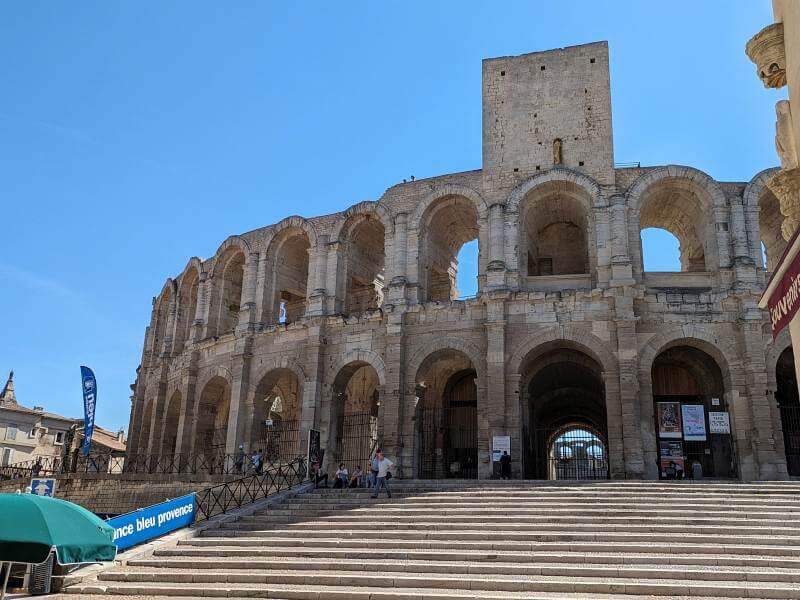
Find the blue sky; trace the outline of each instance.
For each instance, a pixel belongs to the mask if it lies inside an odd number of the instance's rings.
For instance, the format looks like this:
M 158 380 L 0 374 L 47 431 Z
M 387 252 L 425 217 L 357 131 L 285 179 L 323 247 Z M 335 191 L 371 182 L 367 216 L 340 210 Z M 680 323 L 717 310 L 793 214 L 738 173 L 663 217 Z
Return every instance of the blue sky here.
M 127 428 L 130 390 L 152 304 L 166 277 L 178 274 L 191 256 L 209 257 L 227 236 L 272 223 L 292 213 L 310 216 L 335 212 L 364 199 L 377 199 L 387 188 L 412 174 L 419 178 L 481 167 L 481 58 L 530 52 L 603 39 L 610 41 L 615 161 L 690 164 L 721 180 L 745 180 L 777 162 L 773 144 L 773 106 L 779 95 L 762 87 L 742 49 L 748 38 L 772 20 L 769 0 L 718 0 L 529 2 L 173 2 L 93 1 L 56 3 L 33 0 L 9 0 L 0 4 L 0 197 L 3 228 L 0 234 L 0 370 L 14 369 L 19 401 L 69 415 L 82 415 L 78 365 L 92 365 L 98 377 L 98 424 Z M 669 265 L 669 241 L 656 241 L 649 255 Z

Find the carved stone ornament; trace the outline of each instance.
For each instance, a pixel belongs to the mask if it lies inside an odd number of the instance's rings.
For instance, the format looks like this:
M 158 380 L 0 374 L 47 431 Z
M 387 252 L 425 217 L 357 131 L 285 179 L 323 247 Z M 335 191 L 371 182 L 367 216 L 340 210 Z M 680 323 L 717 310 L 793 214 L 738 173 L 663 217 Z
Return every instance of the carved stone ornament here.
M 800 167 L 792 170 L 779 170 L 767 183 L 768 187 L 779 201 L 781 213 L 785 216 L 781 229 L 784 239 L 788 241 L 800 224 Z
M 757 74 L 767 88 L 779 88 L 786 85 L 786 63 L 784 39 L 784 29 L 782 23 L 775 23 L 763 29 L 746 44 L 746 55 L 757 65 Z

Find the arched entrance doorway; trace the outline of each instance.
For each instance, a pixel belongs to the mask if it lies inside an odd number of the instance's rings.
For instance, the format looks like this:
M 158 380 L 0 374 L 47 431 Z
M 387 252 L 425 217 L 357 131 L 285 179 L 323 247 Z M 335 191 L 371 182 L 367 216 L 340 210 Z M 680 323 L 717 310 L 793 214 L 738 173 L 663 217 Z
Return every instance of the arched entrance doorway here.
M 177 442 L 181 408 L 181 395 L 180 391 L 175 391 L 172 395 L 169 402 L 165 416 L 161 443 L 160 454 L 163 457 L 168 457 L 175 454 Z
M 380 406 L 380 382 L 378 374 L 373 366 L 364 361 L 353 361 L 340 369 L 335 378 L 332 388 L 329 445 L 332 455 L 327 464 L 332 465 L 344 464 L 351 473 L 359 465 L 366 473 L 369 469 L 369 463 L 379 445 L 378 417 Z
M 253 416 L 250 433 L 250 450 L 261 450 L 267 461 L 291 460 L 303 454 L 303 450 L 300 440 L 300 409 L 301 387 L 297 376 L 292 370 L 283 368 L 270 371 L 261 379 L 255 389 L 253 401 Z
M 556 347 L 536 354 L 535 358 L 530 359 L 524 371 L 521 399 L 523 419 L 523 466 L 525 477 L 535 479 L 605 479 L 609 477 L 608 440 L 604 384 L 600 364 L 582 351 L 572 348 Z
M 416 422 L 418 455 L 417 472 L 420 478 L 429 479 L 458 478 L 473 479 L 478 477 L 477 374 L 473 364 L 465 354 L 455 350 L 442 350 L 431 355 L 424 361 L 417 374 L 417 405 Z
M 779 357 L 776 366 L 776 379 L 777 387 L 775 396 L 781 416 L 781 425 L 783 434 L 788 473 L 791 476 L 800 476 L 800 399 L 798 391 L 793 352 L 791 345 L 783 351 Z
M 226 379 L 220 376 L 214 376 L 202 389 L 198 410 L 198 419 L 196 433 L 195 447 L 198 454 L 221 459 L 225 454 L 227 434 L 227 424 L 230 400 L 230 387 Z
M 709 413 L 728 413 L 722 373 L 716 361 L 704 351 L 689 345 L 679 345 L 668 348 L 660 353 L 653 362 L 652 372 L 655 424 L 658 440 L 659 472 L 661 478 L 690 477 L 700 474 L 704 477 L 737 478 L 737 469 L 731 434 L 711 432 L 709 425 Z

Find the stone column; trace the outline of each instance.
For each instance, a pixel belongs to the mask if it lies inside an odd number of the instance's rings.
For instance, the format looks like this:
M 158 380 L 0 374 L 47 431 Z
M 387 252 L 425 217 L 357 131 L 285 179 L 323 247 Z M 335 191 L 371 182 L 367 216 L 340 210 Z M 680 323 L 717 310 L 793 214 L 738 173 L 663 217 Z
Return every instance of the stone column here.
M 344 260 L 343 245 L 338 241 L 332 241 L 327 246 L 327 269 L 326 278 L 327 310 L 335 314 L 343 312 L 345 296 L 346 292 L 346 285 L 341 281 L 340 274 L 346 270 L 346 265 L 341 264 Z
M 636 322 L 630 309 L 625 316 L 630 318 L 617 321 L 617 334 L 619 377 L 619 395 L 622 418 L 622 434 L 624 457 L 624 469 L 625 477 L 629 479 L 642 479 L 645 475 L 644 454 L 641 425 L 642 421 L 641 400 L 639 396 L 638 365 Z
M 232 379 L 230 400 L 227 427 L 226 446 L 225 453 L 233 456 L 239 444 L 244 442 L 244 435 L 247 413 L 247 401 L 249 394 L 249 383 L 250 365 L 252 358 L 252 336 L 236 339 L 236 345 L 233 356 L 231 368 Z
M 172 353 L 173 343 L 176 326 L 177 316 L 177 293 L 172 293 L 170 296 L 170 300 L 168 306 L 167 320 L 166 325 L 163 346 L 160 353 L 168 356 Z
M 406 303 L 406 285 L 408 281 L 407 264 L 408 240 L 408 213 L 400 213 L 395 217 L 394 240 L 392 246 L 393 250 L 392 265 L 393 271 L 390 275 L 388 299 L 385 304 L 402 305 Z
M 413 411 L 413 407 L 406 406 L 414 400 L 402 393 L 404 382 L 403 371 L 404 359 L 403 308 L 395 308 L 388 313 L 386 328 L 385 373 L 382 400 L 379 415 L 379 441 L 387 451 L 396 458 L 399 476 L 408 478 L 413 476 L 414 431 L 406 431 L 405 420 L 407 409 Z
M 520 289 L 521 280 L 528 275 L 525 273 L 520 273 L 519 261 L 520 247 L 519 249 L 520 237 L 520 224 L 519 219 L 520 215 L 518 210 L 510 210 L 506 206 L 504 222 L 504 246 L 505 266 L 507 270 L 506 278 L 508 287 L 512 290 Z
M 490 289 L 504 288 L 506 286 L 505 275 L 506 266 L 504 252 L 504 214 L 505 206 L 500 203 L 494 203 L 489 209 L 488 227 L 489 231 L 489 244 L 488 263 L 486 269 L 486 286 Z
M 245 267 L 244 277 L 242 290 L 241 307 L 239 313 L 237 328 L 240 332 L 252 331 L 257 320 L 256 289 L 257 285 L 260 256 L 259 252 L 251 252 L 248 257 Z
M 713 208 L 714 222 L 714 230 L 716 237 L 718 255 L 720 268 L 730 268 L 732 264 L 730 253 L 731 243 L 731 237 L 729 229 L 729 212 L 726 207 L 716 206 Z M 710 265 L 707 264 L 705 269 L 710 270 Z
M 209 318 L 210 316 L 211 292 L 213 284 L 206 271 L 199 274 L 198 293 L 198 298 L 196 316 L 193 325 L 193 341 L 198 341 L 210 336 Z
M 307 380 L 302 383 L 302 395 L 300 411 L 300 440 L 301 448 L 306 446 L 309 429 L 319 429 L 320 425 L 321 402 L 323 377 L 324 330 L 321 326 L 311 324 L 308 328 L 305 355 L 305 369 Z M 330 452 L 326 452 L 326 461 L 330 456 Z
M 195 400 L 197 376 L 197 372 L 196 368 L 190 368 L 183 373 L 181 384 L 182 408 L 179 420 L 177 441 L 175 451 L 176 454 L 187 454 L 192 453 L 193 439 L 196 429 L 197 414 L 195 411 Z
M 479 450 L 479 468 L 484 467 L 478 477 L 485 478 L 492 476 L 493 466 L 491 460 L 492 438 L 496 436 L 512 435 L 508 428 L 506 408 L 505 373 L 505 331 L 506 327 L 505 310 L 505 303 L 510 294 L 506 292 L 489 293 L 484 295 L 487 314 L 485 326 L 487 353 L 486 357 L 487 377 L 486 393 L 484 404 L 478 406 L 479 424 L 485 419 L 488 426 L 488 448 Z M 489 463 L 485 463 L 481 459 L 485 451 Z
M 307 293 L 306 314 L 310 316 L 324 314 L 324 308 L 326 292 L 325 285 L 325 280 L 327 268 L 327 255 L 328 235 L 318 236 L 318 242 L 316 248 L 309 248 L 309 273 L 307 289 Z
M 619 194 L 611 197 L 610 202 L 611 230 L 611 286 L 634 285 L 629 247 L 629 243 L 626 200 L 624 195 Z

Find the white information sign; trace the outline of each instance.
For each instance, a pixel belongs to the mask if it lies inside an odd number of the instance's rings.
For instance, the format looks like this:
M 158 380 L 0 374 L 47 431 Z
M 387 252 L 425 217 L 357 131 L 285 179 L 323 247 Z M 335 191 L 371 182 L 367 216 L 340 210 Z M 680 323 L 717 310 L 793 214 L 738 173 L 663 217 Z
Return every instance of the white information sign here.
M 728 412 L 708 412 L 709 420 L 709 432 L 713 434 L 730 434 L 730 420 Z
M 499 462 L 504 451 L 511 455 L 511 440 L 510 436 L 494 436 L 492 446 L 492 458 L 493 462 Z

